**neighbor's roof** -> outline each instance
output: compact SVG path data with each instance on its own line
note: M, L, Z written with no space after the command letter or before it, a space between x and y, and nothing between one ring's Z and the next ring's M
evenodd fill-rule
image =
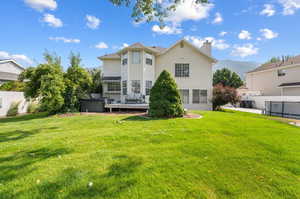
M300 86L300 82L293 82L291 83L284 83L280 85L279 86L279 87L283 87L296 86Z
M13 81L18 80L18 74L5 72L0 72L0 80L15 80Z
M293 57L288 59L287 61L283 62L281 61L273 63L268 63L264 64L253 70L248 72L249 73L262 71L276 68L280 67L285 66L296 64L299 64L300 62L300 55Z
M25 68L19 64L14 60L10 59L0 59L0 64L10 62L14 63L16 66L22 70L25 70Z

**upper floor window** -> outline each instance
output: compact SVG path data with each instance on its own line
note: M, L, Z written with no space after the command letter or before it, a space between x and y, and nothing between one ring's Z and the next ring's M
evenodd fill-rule
M122 61L122 65L127 65L128 61L127 57L126 59L125 57Z
M120 91L121 89L121 87L120 82L108 82L107 85L107 91Z
M175 77L189 77L189 64L176 63L175 66Z
M132 54L132 64L140 64L141 62L141 52L139 51L133 51Z
M145 87L146 92L146 95L150 95L150 91L152 87L152 81L148 81L147 79L146 84L146 89Z
M285 76L286 75L286 71L282 69L280 69L277 71L279 77L280 76Z
M122 91L123 95L127 95L127 81L125 80L123 81L122 82Z
M152 65L152 59L150 58L146 58L146 64L148 65Z
M141 89L141 87L140 80L132 80L131 83L131 87L132 93L139 94Z
M189 90L187 89L180 89L182 90L178 90L180 91L181 99L183 104L189 104Z

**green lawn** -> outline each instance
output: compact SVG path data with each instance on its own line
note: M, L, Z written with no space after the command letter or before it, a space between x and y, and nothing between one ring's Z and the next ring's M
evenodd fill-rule
M37 199L53 199L60 198L67 199L90 198L155 199L222 198L239 198L260 199L273 198L300 198L300 128L269 119L266 117L247 113L229 112L198 112L205 116L201 119L175 119L149 120L136 116L100 116L46 117L42 115L26 116L10 119L0 119L0 199Z

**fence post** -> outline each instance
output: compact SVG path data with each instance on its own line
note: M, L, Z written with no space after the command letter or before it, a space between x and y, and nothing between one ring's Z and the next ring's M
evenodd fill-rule
M272 114L272 101L270 101L270 117Z
M284 117L284 105L285 105L283 101L282 102L282 117Z

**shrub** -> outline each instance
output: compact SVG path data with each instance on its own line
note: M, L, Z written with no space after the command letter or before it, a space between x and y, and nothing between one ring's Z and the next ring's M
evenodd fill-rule
M175 81L171 76L170 73L164 70L160 75L156 81L150 92L150 94L149 115L153 117L182 117L184 113L184 109L183 108L182 103L179 92L177 88L177 85Z
M30 102L27 108L27 113L35 113L39 112L40 105L38 103L34 102Z
M7 116L9 116L9 117L18 115L18 109L20 102L15 102L11 103L9 110L7 112Z
M235 88L224 86L221 84L217 84L219 85L214 86L213 91L213 97L212 101L213 105L213 110L219 110L222 108L220 107L229 103L234 104L235 104L240 101L240 99Z
M19 81L9 81L7 82L6 82L1 85L0 86L0 90L3 91L14 91L23 92L24 90L24 83Z

